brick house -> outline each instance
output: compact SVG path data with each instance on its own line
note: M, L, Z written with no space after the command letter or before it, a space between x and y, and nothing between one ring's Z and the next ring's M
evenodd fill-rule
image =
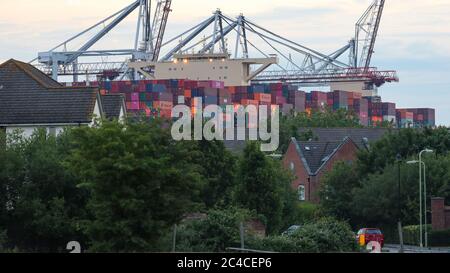
M370 143L379 139L389 131L387 129L351 128L335 128L331 129L325 128L307 129L315 136L309 141L302 141L292 138L288 149L283 158L283 166L288 170L293 172L296 178L292 183L292 188L298 192L298 201L306 201L315 203L319 203L318 191L320 188L321 181L326 173L332 170L336 163L342 161L350 163L354 162L357 158L357 152L361 149L370 149ZM302 132L306 132L305 128Z

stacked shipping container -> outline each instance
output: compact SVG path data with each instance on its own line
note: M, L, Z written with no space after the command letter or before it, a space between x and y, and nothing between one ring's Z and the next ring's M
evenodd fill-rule
M127 110L131 113L144 113L148 116L158 116L171 119L171 111L174 105L183 104L193 108L196 102L203 101L202 108L211 105L218 105L224 109L228 105L256 105L279 106L282 113L286 115L292 112L303 112L322 111L327 107L334 110L347 109L359 117L362 126L376 126L384 121L393 122L397 121L399 127L417 126L422 127L435 126L435 113L434 109L423 108L419 109L396 109L395 103L382 102L381 97L362 97L360 93L336 90L332 92L313 91L309 93L299 91L297 86L282 83L262 84L257 84L249 86L239 86L225 87L223 82L215 81L168 80L143 80L139 81L121 81L91 82L89 86L98 87L102 94L113 93L124 93L126 100ZM74 83L70 86L86 86L86 83Z

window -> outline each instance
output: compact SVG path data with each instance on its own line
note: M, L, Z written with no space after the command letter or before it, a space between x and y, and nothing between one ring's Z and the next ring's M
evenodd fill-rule
M299 201L305 201L306 199L305 191L305 187L304 185L300 185L298 188L298 195Z
M295 170L295 166L294 162L290 162L290 170L294 172Z
M365 234L374 235L379 235L383 233L380 231L381 230L376 229L367 229L365 232Z
M56 128L54 127L50 127L49 130L49 135L52 136L56 136Z

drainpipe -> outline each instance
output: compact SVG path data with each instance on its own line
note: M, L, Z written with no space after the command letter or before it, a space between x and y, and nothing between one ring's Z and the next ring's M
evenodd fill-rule
M311 178L309 175L308 180L308 201L311 202Z

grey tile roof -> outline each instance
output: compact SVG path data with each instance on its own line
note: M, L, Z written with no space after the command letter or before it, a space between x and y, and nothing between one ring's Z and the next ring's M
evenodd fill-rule
M300 157L306 164L308 171L311 175L316 174L321 167L332 158L333 154L344 144L348 141L352 141L348 138L341 141L332 141L328 142L318 141L299 141L292 139L296 145L297 151Z
M119 94L111 94L107 95L101 95L103 108L105 115L106 119L118 119L120 118L120 114L124 104L124 99L123 95Z
M41 124L85 124L91 122L97 98L98 90L91 88L68 88L64 87L41 72L32 66L15 60L10 60L0 65L0 125Z
M384 135L393 130L394 129L376 128L302 128L300 131L301 133L309 131L312 131L314 138L313 140L324 142L338 142L343 140L348 137L357 145L360 150L366 148L364 139L367 139L369 144L370 143L380 140Z

